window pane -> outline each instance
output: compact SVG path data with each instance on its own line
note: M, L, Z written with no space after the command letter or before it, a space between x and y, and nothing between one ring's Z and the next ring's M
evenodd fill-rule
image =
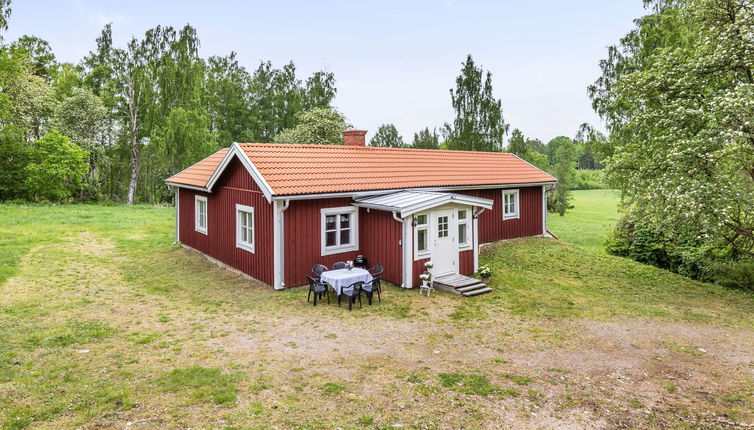
M326 233L326 246L333 246L337 245L336 240L336 233L335 231L331 231Z
M460 224L458 225L458 229L459 243L463 244L467 243L467 226L464 222L464 224Z
M467 210L459 210L458 213L458 219L461 220L466 219Z
M448 217L446 216L440 216L442 217L438 217L438 236L439 238L443 238L448 236Z
M337 219L336 215L328 215L326 216L325 229L328 231L337 229L336 228L336 219Z
M426 251L427 249L427 230L425 229L421 229L417 231L417 249L420 251Z
M423 225L427 224L427 215L425 214L423 215L418 215L417 218L417 224L419 225Z
M341 245L350 244L350 229L344 229L340 231L340 243Z
M248 234L247 229L242 227L241 230L241 242L245 242L244 243L248 242Z
M340 217L340 227L343 228L349 228L350 226L350 214L341 214Z

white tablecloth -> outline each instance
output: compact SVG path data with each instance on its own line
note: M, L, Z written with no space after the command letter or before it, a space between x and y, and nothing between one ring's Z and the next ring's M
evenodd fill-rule
M340 295L343 288L345 288L356 282L362 281L366 283L372 281L372 276L367 270L359 268L354 268L350 270L344 269L332 270L323 272L320 277L321 282L327 283L332 286L338 295Z

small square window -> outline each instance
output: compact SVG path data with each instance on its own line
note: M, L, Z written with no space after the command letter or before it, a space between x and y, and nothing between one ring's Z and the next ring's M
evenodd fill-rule
M321 255L328 255L358 250L358 209L355 207L341 207L339 208L327 208L321 209L322 223L322 234Z

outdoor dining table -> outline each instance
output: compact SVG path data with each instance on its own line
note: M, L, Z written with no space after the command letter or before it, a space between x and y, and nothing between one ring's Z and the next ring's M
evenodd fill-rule
M351 269L342 269L325 271L320 276L321 282L331 285L335 291L337 295L341 294L343 288L346 288L356 282L362 281L366 283L370 282L373 279L371 275L367 270L359 268L353 268Z

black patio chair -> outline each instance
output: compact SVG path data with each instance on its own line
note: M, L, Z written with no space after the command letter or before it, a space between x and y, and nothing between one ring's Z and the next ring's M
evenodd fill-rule
M312 293L314 293L313 305L316 306L318 297L321 297L323 294L327 296L328 305L330 302L328 291L328 284L320 282L313 278L309 276L307 276L310 285L308 294L307 298L307 302L309 302Z
M377 276L372 279L372 281L366 283L362 286L362 290L366 293L368 300L368 304L371 305L374 292L378 293L378 299L381 304L381 277Z
M333 266L333 270L343 269L346 268L346 263L344 262L335 262Z
M316 279L319 283L321 275L323 272L328 270L326 266L321 264L317 264L312 267L312 272L313 276L312 277Z
M374 277L380 277L382 274L384 269L383 265L379 264L376 264L373 268L369 269L370 274Z
M349 303L349 311L352 310L352 306L357 297L359 302L360 308L362 307L361 294L361 290L364 283L363 281L359 281L354 283L347 287L345 287L341 290L341 294L338 295L338 306L340 306L342 296L348 297Z

